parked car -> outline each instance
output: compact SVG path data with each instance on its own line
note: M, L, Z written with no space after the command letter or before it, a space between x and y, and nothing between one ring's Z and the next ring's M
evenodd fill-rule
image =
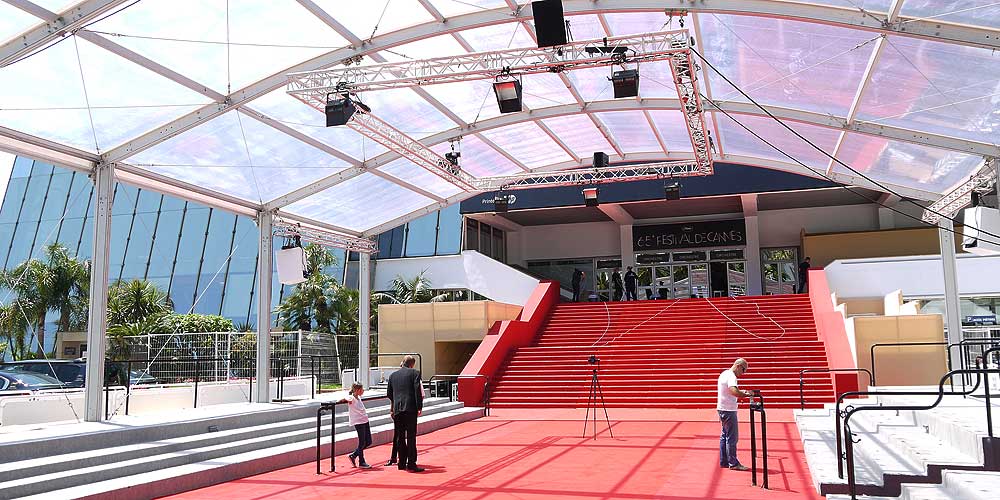
M7 391L30 391L60 389L65 388L64 384L57 379L47 375L22 371L0 371L0 393Z
M85 386L86 372L86 359L81 358L72 360L27 360L5 363L0 369L13 372L38 374L57 379L67 388L80 388ZM105 383L109 385L123 385L126 364L117 362L106 363L105 372ZM133 369L129 374L129 381L130 385L145 384L158 384L157 378L139 369Z

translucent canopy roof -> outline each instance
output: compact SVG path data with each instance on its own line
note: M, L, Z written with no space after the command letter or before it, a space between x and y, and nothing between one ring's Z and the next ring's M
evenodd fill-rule
M0 79L0 148L85 170L100 161L117 163L122 180L244 213L271 209L356 235L371 235L469 196L464 191L347 128L326 128L322 113L285 94L287 73L331 68L354 61L364 64L536 46L529 2L509 0L378 0L346 3L341 0L154 0L132 1L0 0ZM699 89L715 103L705 105L719 160L789 171L877 189L863 175L906 197L933 200L973 174L987 156L1000 156L1000 6L990 0L818 0L812 3L771 0L684 3L685 11L664 11L664 3L645 0L564 0L572 38L580 40L675 29L689 29L702 56ZM594 151L608 152L614 162L692 158L692 151L667 63L644 63L638 99L613 99L608 67L523 77L525 112L500 115L489 80L367 92L361 96L379 117L443 155L459 137L463 169L476 177L587 166ZM813 143L788 132L769 112Z

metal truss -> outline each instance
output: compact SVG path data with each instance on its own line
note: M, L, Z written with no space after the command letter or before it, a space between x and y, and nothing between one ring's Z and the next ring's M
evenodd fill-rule
M424 85L491 79L501 75L514 74L561 73L568 70L608 66L615 64L664 60L677 53L686 52L688 48L688 34L686 30L675 30L647 34L612 37L600 40L578 41L554 48L520 48L417 60L288 74L287 93L320 110L326 104L326 94L346 89L356 92L414 87Z
M964 182L927 207L922 214L922 220L927 223L936 224L943 216L952 217L960 210L971 203L970 195L974 192L982 194L990 192L998 183L998 173L1000 173L1000 161L996 158L989 158L981 169Z
M669 60L674 82L681 104L681 110L684 115L696 161L704 175L711 175L713 171L712 149L700 95L696 82L697 72L690 50L674 53ZM688 49L688 40L676 43L683 43L683 48Z
M663 178L686 177L707 175L697 161L675 161L637 165L619 166L596 168L585 168L561 171L540 172L517 174L507 176L485 177L476 180L477 190L484 191L525 189L539 187L551 187L598 184Z
M339 248L355 252L373 254L378 252L377 244L373 239L351 236L316 228L307 227L281 220L273 222L273 236L292 238L297 236L306 241L330 247Z
M418 141L410 137L372 114L359 109L348 122L347 126L358 133L375 141L392 151L399 153L402 157L455 185L464 191L473 191L474 178L449 161Z

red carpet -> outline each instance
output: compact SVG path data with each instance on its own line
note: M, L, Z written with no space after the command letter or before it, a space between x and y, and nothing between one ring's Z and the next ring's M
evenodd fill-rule
M751 370L739 381L742 388L761 389L770 408L799 408L799 370L806 368L828 368L825 348L817 335L808 295L779 295L751 297L620 302L563 303L556 306L533 345L515 350L491 387L490 405L499 408L575 408L587 405L592 366L586 362L592 353L601 360L599 375L608 407L685 408L714 408L717 396L717 377L739 357L747 358ZM807 373L804 393L808 407L818 407L835 399L830 375L826 373ZM529 400L522 396L530 391L534 395Z
M581 438L583 412L579 410L533 410L499 409L490 417L419 436L420 464L428 469L424 474L413 474L379 466L371 470L352 469L345 455L337 458L337 473L315 474L314 463L268 473L179 495L172 498L217 500L224 499L406 499L410 500L508 498L513 499L725 499L729 500L821 498L812 487L797 431L788 410L769 411L769 458L771 491L750 485L750 473L725 470L718 468L718 445L719 425L712 410L611 409L614 438L608 436L606 422L598 420L599 439ZM740 459L750 466L748 415L741 411ZM384 463L391 449L384 445L366 451L371 464Z

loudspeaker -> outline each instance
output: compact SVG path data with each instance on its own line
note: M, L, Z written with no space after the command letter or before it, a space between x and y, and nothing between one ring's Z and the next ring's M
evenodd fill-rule
M349 99L345 98L341 98L328 101L325 107L326 123L326 127L345 125L357 110L355 104Z
M1000 254L1000 246L994 237L986 233L996 234L1000 233L1000 210L988 207L978 206L979 207L965 208L964 213L963 248L968 252L978 255L995 255Z
M563 45L567 44L567 36L563 8L561 0L541 0L532 2L532 10L535 22L535 27L537 38L539 48Z
M295 284L300 283L306 280L305 255L302 247L292 247L279 250L276 256L276 263L279 277L279 281L283 284Z
M609 167L609 157L606 153L602 152L594 152L593 167L597 168Z

